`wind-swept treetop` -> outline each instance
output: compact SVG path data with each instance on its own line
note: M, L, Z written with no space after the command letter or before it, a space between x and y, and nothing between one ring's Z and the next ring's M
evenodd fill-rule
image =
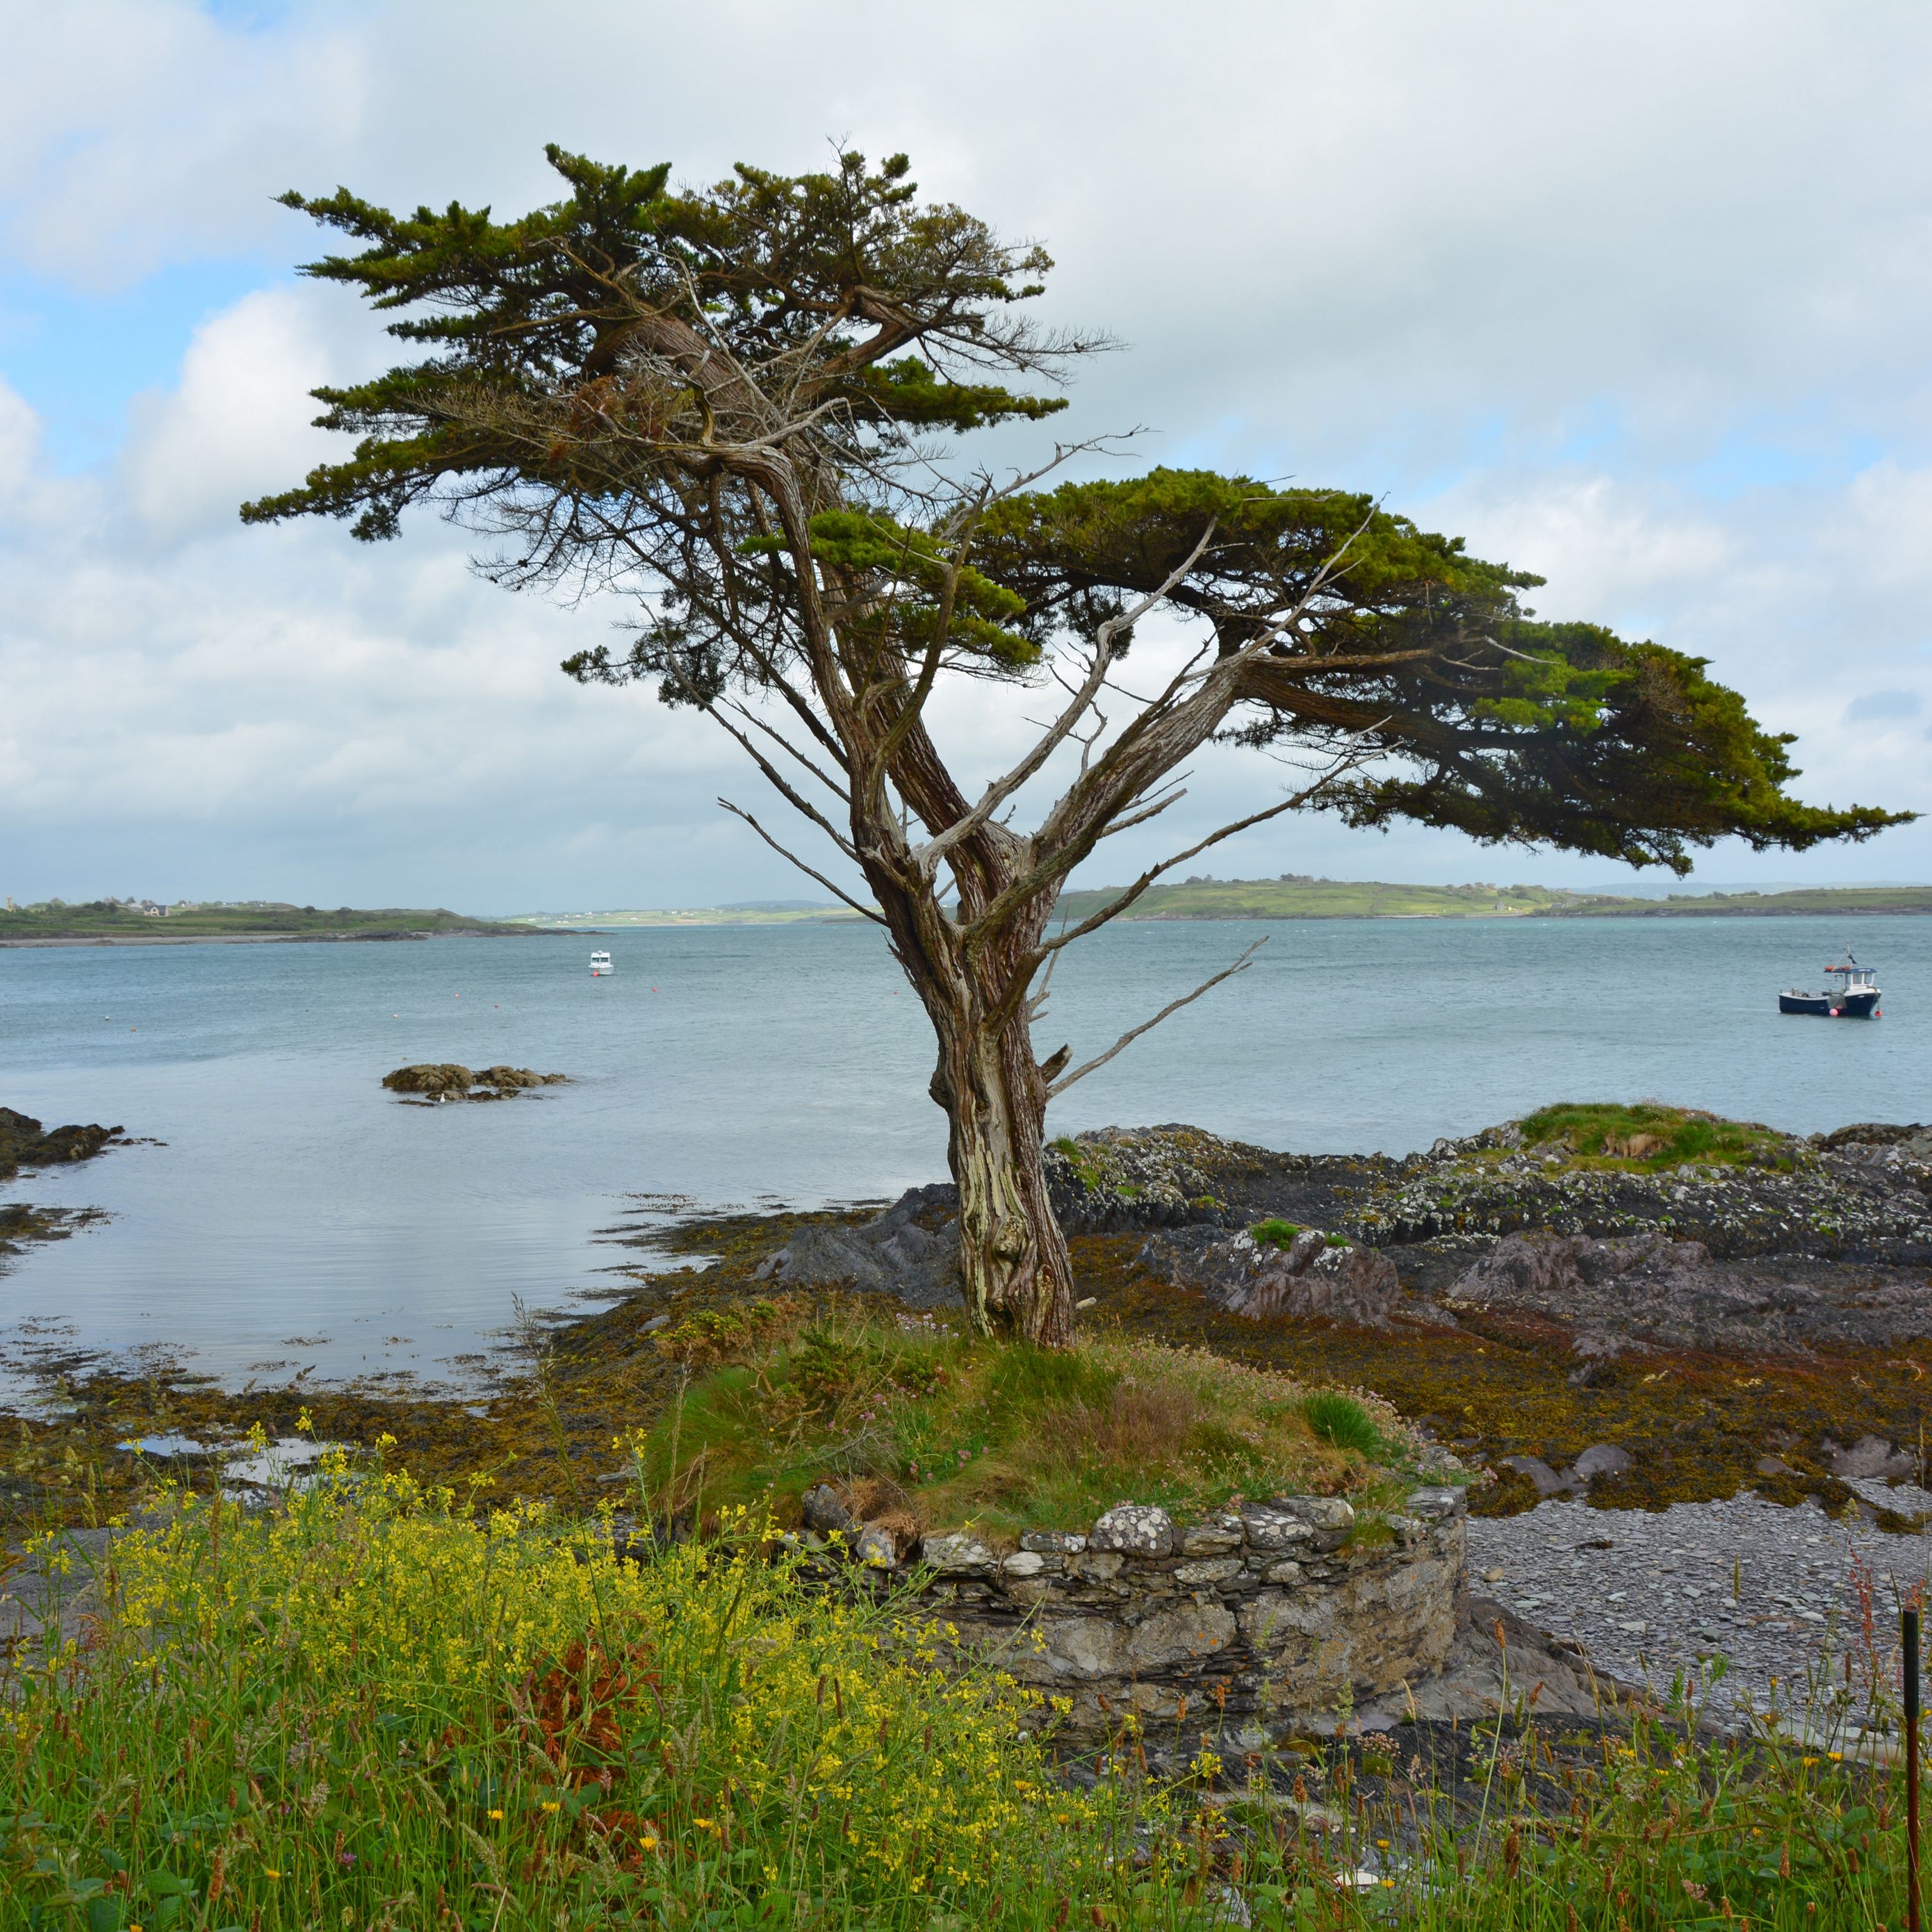
M1689 848L1735 836L1760 849L1869 836L1901 816L1864 807L1841 812L1807 806L1786 795L1794 735L1767 734L1750 718L1738 695L1705 676L1708 662L1587 624L1538 622L1522 609L1516 593L1544 580L1468 554L1461 540L1428 534L1358 493L1274 488L1246 478L1160 470L1134 481L1072 484L1008 498L989 510L975 539L976 563L1026 602L1029 633L1043 642L1057 626L1083 636L1127 597L1154 595L1211 626L1216 656L1224 658L1272 632L1240 680L1232 735L1243 744L1382 750L1409 770L1339 778L1320 801L1359 826L1384 826L1402 818L1460 830L1486 842L1546 843L1629 862L1690 870ZM1209 527L1214 541L1190 568L1181 568Z
M320 391L324 425L359 436L354 455L242 512L253 522L314 513L346 518L362 538L394 536L406 507L429 501L495 540L482 566L510 586L589 582L633 594L638 615L628 645L582 650L564 668L585 682L645 680L717 722L864 880L872 901L800 858L736 805L759 836L882 925L934 1024L940 1050L931 1090L949 1115L965 1290L982 1323L1001 1316L1048 1342L1070 1332L1071 1270L1040 1172L1046 1105L1204 986L1077 1066L1068 1046L1036 1060L1032 1039L1059 950L1129 906L1162 872L1239 830L1298 807L1328 808L1364 826L1406 820L1688 870L1690 848L1733 835L1760 848L1868 837L1905 814L1810 806L1789 796L1790 737L1763 731L1700 659L1587 624L1541 622L1520 601L1538 578L1479 559L1361 496L1187 471L1037 488L1072 452L1063 445L1030 476L960 478L920 436L1048 416L1062 404L1028 387L1060 378L1098 339L1042 334L1016 312L1050 265L957 208L920 201L902 158L790 177L745 168L710 189L672 190L667 169L610 169L550 149L568 198L515 221L458 206L400 218L343 191L287 202L368 244L308 271L360 289L422 356L360 386ZM1208 746L1264 746L1300 771L1294 788L1150 868L1092 915L1048 934L1062 883L1105 837L1158 817L1185 794L1175 773ZM1006 682L1051 714L1018 761L968 790L928 729L934 692L960 676ZM1121 676L1137 628L1156 616L1190 640L1179 668ZM1031 832L1012 824L1023 792L1058 788Z
M983 222L950 205L920 205L902 155L868 172L860 156L844 154L836 172L785 177L741 166L733 178L701 192L672 192L668 164L641 170L602 166L550 145L545 154L573 190L568 198L507 223L458 204L398 217L340 188L327 197L285 194L283 202L369 244L358 254L325 256L303 272L360 288L378 310L406 311L389 332L435 352L364 383L314 392L328 407L319 423L364 438L352 460L316 469L302 488L246 506L244 521L316 512L352 518L359 538L393 537L401 510L455 478L531 470L545 484L572 483L574 438L567 436L545 461L465 426L478 389L538 403L567 391L589 425L603 417L626 440L674 433L687 410L698 441L722 426L706 418L753 398L701 380L638 394L622 372L635 352L698 354L724 340L752 386L769 388L858 449L883 425L966 430L1064 410L1064 398L1028 396L961 378L986 366L1046 372L1091 344L1040 334L1004 311L1040 292L1050 260L1042 250L1003 245Z

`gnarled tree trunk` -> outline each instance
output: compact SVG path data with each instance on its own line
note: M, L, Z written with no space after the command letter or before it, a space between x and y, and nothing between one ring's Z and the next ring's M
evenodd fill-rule
M1003 1025L967 1019L956 1027L940 1022L940 1052L930 1091L949 1119L949 1164L957 1187L962 1287L975 1324L983 1331L1002 1322L1042 1346L1064 1346L1071 1340L1072 1298L1070 1258L1048 1195L1042 1161L1046 1085L1034 1054L1024 1013Z
M856 831L874 862L868 866L898 956L934 1029L938 1053L928 1092L948 1117L948 1162L956 1188L962 1284L974 1325L982 1334L1007 1328L1042 1346L1064 1347L1072 1339L1073 1295L1070 1255L1051 1204L1043 1171L1044 1120L1050 1082L1034 1054L1028 994L1052 892L1024 898L993 933L974 932L975 918L1024 872L1030 855L1000 828L986 828L960 856L961 902L950 916L934 878L921 868L886 861L894 828L877 821Z

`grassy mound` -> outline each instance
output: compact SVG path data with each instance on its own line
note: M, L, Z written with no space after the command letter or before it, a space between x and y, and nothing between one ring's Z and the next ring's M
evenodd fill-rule
M1790 1138L1762 1124L1734 1121L1702 1111L1648 1103L1564 1103L1543 1108L1517 1123L1526 1146L1565 1154L1576 1165L1655 1172L1690 1161L1714 1165L1764 1164L1788 1168L1793 1164Z
M1162 1505L1179 1519L1203 1516L1238 1496L1348 1492L1370 1504L1400 1494L1394 1468L1418 1447L1393 1414L1343 1397L1360 1424L1334 1434L1315 1426L1307 1391L1281 1376L1140 1340L1095 1340L1061 1352L982 1342L928 1318L809 1318L791 1304L769 1302L693 1318L659 1338L658 1348L674 1359L706 1369L639 1446L648 1486L671 1512L766 1504L794 1521L802 1492L825 1480L878 1485L872 1504L909 1514L921 1528L974 1525L998 1538L1030 1528L1084 1531L1098 1514L1124 1499Z

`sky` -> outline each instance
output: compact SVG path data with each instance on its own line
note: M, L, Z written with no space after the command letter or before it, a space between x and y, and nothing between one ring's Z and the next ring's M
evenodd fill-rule
M1192 464L1352 488L1549 580L1534 605L1703 656L1769 728L1796 732L1799 795L1818 802L1932 806L1932 14L1922 4L900 4L458 0L302 6L0 2L0 892L562 910L817 896L716 801L763 802L729 742L646 693L580 689L556 668L622 614L506 592L478 580L461 535L420 514L394 544L358 545L334 523L244 530L236 508L331 454L306 391L385 366L386 340L352 296L299 277L320 237L274 196L345 185L385 204L487 202L503 214L556 198L544 142L707 182L740 160L784 171L822 166L836 146L910 154L920 186L1053 253L1045 319L1111 332L1124 346L1088 366L1049 436L1138 430L1115 466ZM1373 835L1298 813L1246 834L1185 870L1621 887L1627 868L1414 830ZM1932 820L1858 847L1757 856L1730 844L1700 856L1697 880L1756 884L1932 880ZM1088 871L1099 884L1279 794L1280 768L1232 751L1199 762L1184 804ZM976 693L942 721L970 779L1019 748L1033 704Z

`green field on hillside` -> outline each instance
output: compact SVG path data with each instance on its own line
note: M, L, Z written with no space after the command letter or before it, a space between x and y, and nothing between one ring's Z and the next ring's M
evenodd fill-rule
M270 936L346 938L398 937L411 934L512 934L530 929L467 917L443 909L318 908L266 902L171 907L164 916L145 913L137 906L105 902L72 904L56 902L0 910L0 943L61 939L165 940Z
M1575 898L1551 910L1565 916L1751 916L1932 914L1932 886L1813 888L1764 894L1748 892L1700 896L1676 893L1664 898L1628 898L1599 896Z
M659 928L688 926L808 924L856 920L860 915L833 902L818 905L746 905L673 909L646 908L512 916L514 923L524 927L541 926L551 930L610 931L627 927Z
M1579 895L1532 886L1432 886L1318 880L1199 880L1151 886L1124 916L1156 920L1520 916L1552 911L1579 903ZM1119 894L1118 886L1066 892L1055 914L1077 922Z

